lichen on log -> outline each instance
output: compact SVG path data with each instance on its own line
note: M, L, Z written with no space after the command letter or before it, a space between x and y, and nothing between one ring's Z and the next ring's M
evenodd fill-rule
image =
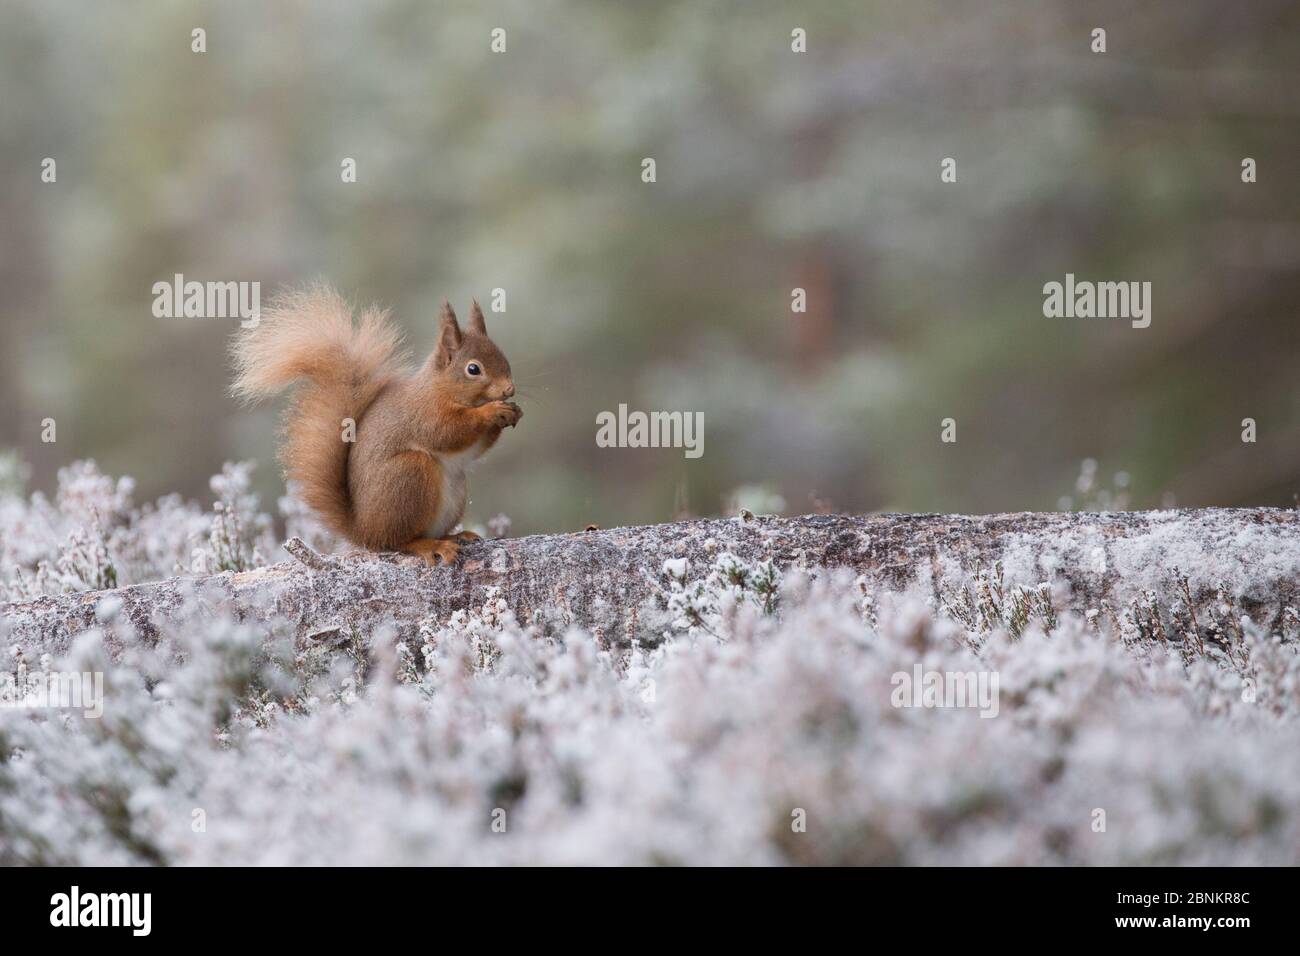
M0 634L51 653L66 652L74 636L108 617L128 622L147 639L165 622L178 622L199 607L215 614L227 609L246 622L289 619L302 635L331 629L369 631L379 622L390 622L401 632L483 602L494 587L521 621L538 621L546 629L576 624L617 644L637 635L637 613L664 583L664 561L685 558L693 573L701 573L726 551L748 560L772 559L779 567L848 568L877 589L937 598L944 584L975 568L1001 564L1007 582L1028 585L1051 581L1079 613L1106 600L1115 606L1168 586L1174 567L1189 576L1195 601L1209 601L1220 584L1259 622L1275 628L1300 589L1300 511L1276 509L1201 509L1129 513L1023 513L976 516L927 514L823 515L692 520L655 525L466 543L454 567L426 567L407 556L354 553L321 556L296 539L285 545L293 559L250 571L174 578L107 591L77 592L0 606ZM104 628L111 649L114 628Z

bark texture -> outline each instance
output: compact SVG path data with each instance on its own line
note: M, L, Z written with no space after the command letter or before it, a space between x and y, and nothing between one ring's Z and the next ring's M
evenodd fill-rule
M1083 611L1107 600L1117 607L1151 589L1167 594L1175 566L1188 575L1198 602L1211 599L1213 587L1222 583L1256 620L1279 628L1283 609L1300 603L1300 511L1273 509L1208 509L1133 513L1022 513L975 517L954 515L818 515L788 518L741 517L487 541L465 545L458 566L428 569L405 557L359 553L322 557L295 539L285 546L294 559L253 571L200 578L181 577L108 591L74 593L0 606L0 632L26 647L63 653L75 635L110 617L151 638L164 622L187 622L231 608L240 619L256 623L279 616L293 622L301 638L373 627L386 620L408 633L426 618L443 619L458 609L481 605L495 586L521 621L534 620L551 630L577 624L613 643L623 643L645 626L640 613L667 583L662 567L667 559L688 558L688 577L701 576L723 551L751 559L771 558L783 568L800 565L850 568L880 589L935 597L945 579L957 581L965 569L1001 561L1008 585L1060 582L1072 608ZM116 641L114 626L106 628L110 649Z

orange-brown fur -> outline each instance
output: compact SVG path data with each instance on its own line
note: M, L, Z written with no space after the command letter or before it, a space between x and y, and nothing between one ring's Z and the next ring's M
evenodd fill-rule
M475 301L467 329L462 331L450 305L443 302L437 347L421 367L411 369L400 352L401 337L385 312L369 308L354 321L352 308L331 290L320 288L280 297L256 327L238 336L232 348L236 369L233 393L247 401L264 397L296 382L300 383L285 417L281 457L288 478L297 484L304 499L337 534L367 549L409 551L432 563L453 561L466 534L448 537L464 513L466 465L494 445L503 428L517 424L523 411L510 400L515 391L509 363L488 336L482 311ZM355 442L344 441L348 419L355 421Z

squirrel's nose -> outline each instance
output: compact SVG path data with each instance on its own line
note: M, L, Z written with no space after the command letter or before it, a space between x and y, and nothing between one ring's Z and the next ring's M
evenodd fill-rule
M515 392L515 387L512 381L505 386L503 393L503 398L508 399L514 396Z

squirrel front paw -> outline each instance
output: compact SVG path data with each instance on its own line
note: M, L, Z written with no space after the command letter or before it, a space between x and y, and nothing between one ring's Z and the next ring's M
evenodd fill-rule
M491 424L496 428L514 427L523 416L523 411L516 403L507 401L495 401L486 406Z

